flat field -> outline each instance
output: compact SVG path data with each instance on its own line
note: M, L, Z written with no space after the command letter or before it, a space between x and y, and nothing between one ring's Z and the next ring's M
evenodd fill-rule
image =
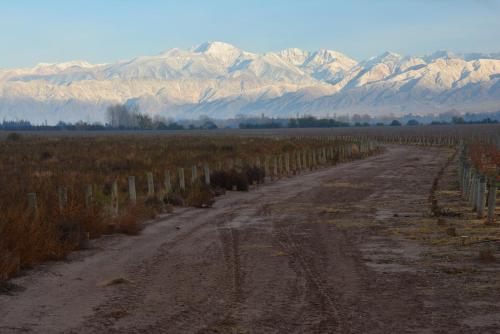
M136 184L147 184L144 171L153 170L157 180L165 168L190 167L194 161L215 164L222 160L229 170L261 156L262 165L267 155L272 158L301 152L337 146L337 154L325 163L293 173L266 176L265 183L250 182L248 191L229 191L217 197L212 208L174 207L173 212L157 211L154 219L144 218L136 223L143 229L132 235L108 234L92 240L85 249L64 254L65 261L48 262L23 271L0 287L0 333L77 333L354 333L421 332L494 333L500 329L500 228L498 224L485 225L462 198L459 187L459 154L457 146L382 144L382 149L361 155L361 137L325 140L313 137L321 135L385 137L392 136L445 136L470 140L475 136L493 137L498 127L451 127L431 133L427 127L402 133L400 129L365 129L358 133L321 130L304 130L231 134L160 136L109 137L95 136L84 138L26 137L7 144L15 158L1 165L6 169L22 165L20 177L30 175L50 161L66 165L49 184L53 189L80 165L78 179L105 184L109 173L124 181L130 173L144 178ZM341 158L339 147L356 143L355 156ZM47 211L57 211L57 193L52 190L54 204ZM23 188L19 190L21 202L30 189ZM34 152L22 159L16 152ZM79 148L64 150L56 149L57 145ZM125 196L127 190L123 182L120 196ZM144 185L138 193L144 194L147 190Z

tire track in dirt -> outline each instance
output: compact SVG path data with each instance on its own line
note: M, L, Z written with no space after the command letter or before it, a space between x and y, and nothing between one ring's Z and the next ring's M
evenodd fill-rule
M221 241L223 245L224 255L230 276L231 276L230 283L232 287L234 297L233 303L237 303L241 302L243 297L242 290L242 284L243 280L241 270L240 258L239 251L239 231L230 227L224 227L220 232L221 237Z
M112 299L105 303L95 308L96 316L91 317L77 332L101 333L105 330L111 333L123 333L124 329L113 329L112 326L121 318L113 316L114 310L120 310L123 304L127 305L127 313L139 309L143 303L144 297L151 293L155 293L151 289L152 283L159 271L161 266L165 260L173 251L178 246L211 223L211 216L209 213L206 220L186 230L182 227L179 234L172 240L163 242L158 248L155 254L150 258L145 260L137 266L127 270L127 277L133 277L133 286L119 287L119 294L124 297L117 299ZM175 327L186 328L189 321L189 310L183 310L173 315L163 322ZM177 220L184 220L189 221L199 216L199 212L187 212L176 216Z
M294 264L293 268L298 276L303 275L309 287L306 294L310 295L315 293L319 295L319 308L320 314L324 319L322 324L323 330L337 330L342 331L344 328L340 320L340 313L338 309L338 303L335 302L337 298L330 293L328 287L324 285L322 276L314 267L310 265L310 261L303 255L305 248L303 244L295 238L294 233L291 233L290 229L294 230L298 227L295 225L288 227L279 227L275 230L277 241L289 256Z
M315 268L314 261L310 256L311 245L303 242L304 234L300 229L298 224L294 224L284 227L275 222L274 232L278 245L289 254L289 262L294 262L291 266L297 276L303 277L305 290L303 292L305 305L312 305L315 309L314 315L304 309L297 311L296 315L300 317L303 322L312 324L315 332L345 332L348 328L348 323L339 321L343 318L338 308L341 301L336 292L325 282L328 278L322 277L321 271ZM225 329L235 327L241 320L239 316L242 312L241 306L244 302L242 295L242 271L240 257L240 231L246 231L243 227L250 219L242 220L240 216L255 218L257 210L253 209L249 211L243 203L239 205L232 205L232 211L222 215L218 220L223 222L218 223L218 228L226 265L226 283L231 291L231 299L226 305L221 317L205 327L198 330L199 333L218 332L220 328ZM157 322L149 328L184 328L183 332L197 331L189 326L192 321L192 315L198 311L194 309L186 309L176 314L166 322ZM280 220L280 215L271 217L270 221ZM309 189L298 194L305 196L309 195ZM243 210L248 212L242 214ZM318 186L314 184L310 187ZM344 267L339 268L344 271Z

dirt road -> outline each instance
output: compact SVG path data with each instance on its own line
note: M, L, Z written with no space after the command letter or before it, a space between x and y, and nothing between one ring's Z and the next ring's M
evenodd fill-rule
M107 237L93 242L91 250L75 253L68 262L46 265L13 281L26 290L9 295L0 295L0 333L359 333L497 332L500 328L499 303L489 295L478 295L475 300L464 300L463 290L470 276L452 276L438 269L424 256L427 249L422 244L394 233L391 229L429 217L429 194L433 179L452 151L433 148L391 146L381 155L279 181L247 193L230 193L220 198L212 209L182 209L147 227L138 237ZM483 278L493 280L498 268L493 265ZM490 315L483 321L476 317Z

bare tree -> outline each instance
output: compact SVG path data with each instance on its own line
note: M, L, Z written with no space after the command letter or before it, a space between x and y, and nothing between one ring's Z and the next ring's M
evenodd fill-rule
M139 109L137 105L116 104L108 107L107 110L107 118L108 122L112 127L117 128L121 127L126 128L133 128L138 126L138 121Z

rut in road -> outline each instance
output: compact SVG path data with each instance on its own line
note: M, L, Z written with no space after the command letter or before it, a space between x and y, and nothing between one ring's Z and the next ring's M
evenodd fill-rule
M0 322L1 332L15 333L25 330L60 333L318 333L378 333L412 331L460 329L456 326L458 314L445 310L427 309L427 304L442 297L425 273L414 271L381 273L368 266L362 245L378 233L373 222L390 221L399 214L426 216L429 209L427 201L434 177L451 153L442 149L405 146L389 146L384 154L316 171L294 178L281 180L248 193L231 193L219 199L212 209L186 209L148 227L140 236L102 241L102 250L88 254L79 261L48 266L43 273L35 272L17 282L28 287L25 292L12 297L0 297L0 312L6 315ZM104 287L98 284L109 279L113 275L126 277L131 283ZM338 223L360 226L354 233L339 227ZM57 304L62 301L66 303L63 309ZM433 293L422 293L423 288ZM87 267L93 263L100 267ZM65 320L70 313L71 321Z

